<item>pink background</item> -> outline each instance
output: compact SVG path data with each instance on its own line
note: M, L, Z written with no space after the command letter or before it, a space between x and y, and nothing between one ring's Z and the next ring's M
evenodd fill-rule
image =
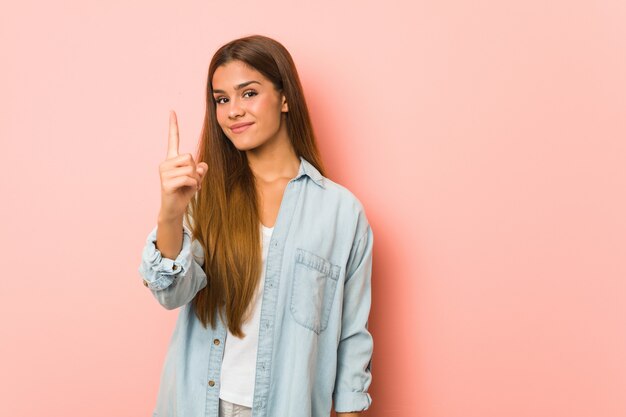
M163 310L144 286L137 270L145 237L155 223L159 205L158 163L166 156L168 110L178 111L182 152L194 152L204 112L205 73L212 54L222 43L254 32L277 38L291 51L300 73L330 178L350 188L363 202L376 236L371 327L375 341L370 416L471 417L614 417L626 415L626 4L622 1L484 1L378 2L356 1L73 1L51 2L27 0L0 8L0 136L2 143L0 241L2 255L0 381L2 416L151 416L165 353L178 311Z

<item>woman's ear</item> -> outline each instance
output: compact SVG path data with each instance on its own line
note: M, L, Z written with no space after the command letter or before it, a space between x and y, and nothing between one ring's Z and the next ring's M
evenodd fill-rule
M288 104L284 95L282 95L282 105L281 112L288 112Z

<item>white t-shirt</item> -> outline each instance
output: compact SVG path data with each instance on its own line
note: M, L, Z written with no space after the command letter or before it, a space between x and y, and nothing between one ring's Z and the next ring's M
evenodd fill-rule
M237 404L252 407L254 389L261 306L262 302L262 295L265 279L266 260L269 247L269 243L274 227L269 228L260 223L262 230L262 269L261 278L253 304L253 312L250 320L242 324L242 329L246 336L242 339L235 336L227 329L227 333L220 379L221 383L219 398Z

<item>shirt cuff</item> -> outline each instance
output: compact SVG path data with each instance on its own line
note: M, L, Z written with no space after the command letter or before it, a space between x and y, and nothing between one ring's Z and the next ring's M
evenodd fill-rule
M156 238L158 226L155 226L146 239L140 266L139 271L143 278L144 285L152 290L161 290L171 285L177 276L184 274L190 269L192 260L191 245L191 232L183 225L183 242L181 250L175 260L163 257L160 251L156 247Z
M358 412L367 410L370 406L372 402L371 396L366 392L340 392L333 394L334 408L336 412L346 413L349 412Z

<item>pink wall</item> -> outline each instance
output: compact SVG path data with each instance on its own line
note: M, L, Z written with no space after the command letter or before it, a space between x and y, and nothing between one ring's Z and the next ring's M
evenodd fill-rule
M376 235L371 329L375 339L371 416L384 417L614 417L626 415L626 216L626 7L624 1L434 1L430 2L298 1L231 2L79 1L50 2L26 0L0 11L0 137L2 141L0 241L3 265L0 313L3 334L0 346L0 402L5 416L150 416L166 347L178 312L162 309L142 284L137 269L144 237L155 223L159 201L158 163L165 157L169 108L178 110L182 152L194 151L202 120L204 78L211 55L222 43L245 34L262 33L280 40L290 50L299 68L330 177L350 188L363 201Z

